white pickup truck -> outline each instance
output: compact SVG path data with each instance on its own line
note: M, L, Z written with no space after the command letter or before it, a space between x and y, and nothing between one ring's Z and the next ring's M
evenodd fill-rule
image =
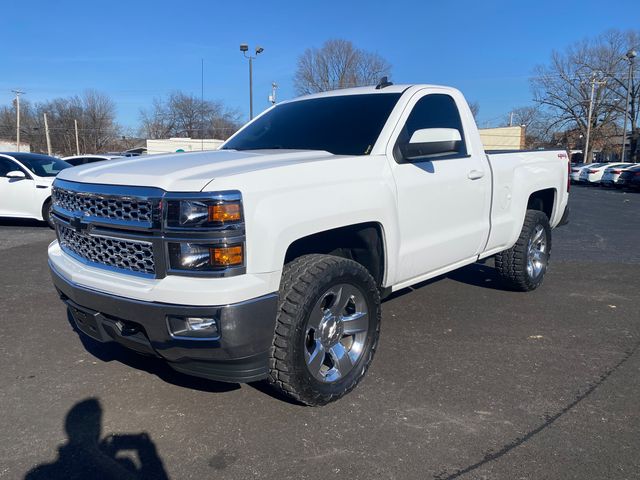
M294 399L309 405L321 405L341 397L357 385L373 359L381 326L381 299L384 295L491 256L507 287L524 291L538 288L546 272L551 246L551 229L567 221L569 158L564 150L486 154L470 110L462 94L451 87L385 84L316 94L277 104L243 127L217 151L151 156L91 164L60 172L53 186L53 213L58 239L49 246L49 262L55 287L72 314L79 330L100 341L115 341L137 351L162 358L180 372L222 381L249 382L264 379Z

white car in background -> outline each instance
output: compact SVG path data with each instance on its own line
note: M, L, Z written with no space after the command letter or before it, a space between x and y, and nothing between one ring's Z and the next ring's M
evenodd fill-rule
M53 229L53 224L50 217L51 211L51 187L54 179L61 170L71 167L71 165L57 158L40 154L17 152L19 153L0 153L0 217L9 217L28 218L46 221Z
M587 167L592 167L598 165L603 165L599 163L595 164L575 163L571 165L570 175L570 179L572 183L576 183L579 182L579 176L582 170L583 169Z
M85 164L117 159L125 158L124 156L107 154L99 155L87 154L85 155L80 155L65 157L62 158L62 160L74 166L84 165Z
M616 185L618 179L621 173L627 169L631 168L638 165L633 163L625 163L617 166L609 167L605 169L601 179L600 184L605 187L615 187L620 188L620 186Z
M585 183L592 184L599 183L606 169L612 167L623 166L627 163L616 162L618 163L603 163L586 165L584 168L582 168L579 174L579 183Z

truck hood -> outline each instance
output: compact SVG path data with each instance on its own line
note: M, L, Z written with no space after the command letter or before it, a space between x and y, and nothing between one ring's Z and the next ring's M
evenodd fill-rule
M163 155L152 155L100 162L67 169L58 174L58 178L70 181L114 185L132 185L162 188L167 191L181 192L200 191L214 179L253 171L280 167L285 165L319 161L336 157L325 151L274 150L245 151L219 150L188 153L182 153Z

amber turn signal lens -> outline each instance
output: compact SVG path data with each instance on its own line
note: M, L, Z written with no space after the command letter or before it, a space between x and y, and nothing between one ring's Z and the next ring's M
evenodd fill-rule
M241 220L241 209L239 203L221 203L223 204L210 205L208 208L208 220L211 222L219 222L221 223L236 222Z
M242 246L238 245L237 246L223 247L210 248L211 265L218 267L224 267L242 265L243 261L243 250Z

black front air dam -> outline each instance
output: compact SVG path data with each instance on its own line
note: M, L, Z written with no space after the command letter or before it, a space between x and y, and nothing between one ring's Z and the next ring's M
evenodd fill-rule
M278 299L275 293L234 304L219 306L192 306L140 301L107 294L76 285L64 278L50 262L50 268L53 282L61 298L69 307L80 331L100 341L114 341L140 353L155 355L164 359L175 369L181 372L210 379L231 382L250 382L265 378L268 372L268 354L273 338ZM176 339L169 334L166 317L170 315L205 317L214 317L218 320L219 337L210 340L186 339Z

